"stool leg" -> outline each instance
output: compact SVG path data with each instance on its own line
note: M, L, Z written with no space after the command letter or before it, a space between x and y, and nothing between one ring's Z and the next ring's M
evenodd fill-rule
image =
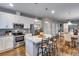
M39 56L39 46L38 49L37 56Z
M46 56L48 56L48 52L50 51L47 51L48 49L49 48L45 48L45 50L46 54L45 52Z
M42 56L44 56L43 49L42 47Z

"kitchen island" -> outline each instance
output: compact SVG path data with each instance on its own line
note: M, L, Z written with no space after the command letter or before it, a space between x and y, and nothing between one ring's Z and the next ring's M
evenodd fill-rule
M40 38L37 36L26 36L25 43L26 51L28 56L37 56L38 49L38 45L41 41L42 42L42 38ZM48 37L50 37L50 35L47 35L43 40L48 40Z

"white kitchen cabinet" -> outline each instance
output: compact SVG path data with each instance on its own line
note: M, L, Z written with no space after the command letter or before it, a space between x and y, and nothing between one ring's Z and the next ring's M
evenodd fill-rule
M4 50L4 43L3 45L4 41L3 43L3 38L0 38L0 51Z
M0 12L1 17L0 18L2 19L0 20L2 22L2 25L3 25L2 28L13 28L13 24L17 23L17 24L27 24L27 17L23 17L23 16L18 16L19 15L9 14L9 13ZM1 20L2 20L2 21ZM25 21L26 20L26 21ZM29 22L28 22L29 23Z
M12 49L13 47L13 37L5 37L5 49Z
M8 14L9 13L0 12L0 29L9 29L13 28L12 22L14 18L15 19L14 15Z
M34 19L32 18L25 17L21 16L17 16L16 19L18 22L16 23L24 24L24 28L30 28L30 24L34 24Z
M4 37L0 38L0 52L6 51L10 49L13 49L13 37L12 36L10 37Z
M30 28L30 24L35 24L34 21L36 19L32 18L26 17L16 15L3 12L0 12L0 29L12 29L13 27L14 22L15 23L24 24L24 28ZM39 23L39 22L38 21L38 23Z

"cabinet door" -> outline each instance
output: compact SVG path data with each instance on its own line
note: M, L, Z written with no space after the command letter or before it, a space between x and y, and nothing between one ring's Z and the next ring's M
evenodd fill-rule
M0 38L0 51L4 50L3 38Z
M8 44L9 48L13 48L13 37L10 37L9 40Z
M5 41L6 39L5 43L6 41L6 49L10 49L13 48L13 38L11 37L6 37Z
M0 12L0 29L12 29L13 28L12 23L15 18L15 16L11 14L3 12Z

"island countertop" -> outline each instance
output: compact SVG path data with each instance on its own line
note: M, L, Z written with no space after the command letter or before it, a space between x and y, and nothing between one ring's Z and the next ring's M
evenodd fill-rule
M39 38L38 36L25 36L26 40L29 40L33 42L34 43L38 43L42 41L42 39L43 38ZM43 39L43 40L49 40L47 39L51 37L51 35L46 35Z

